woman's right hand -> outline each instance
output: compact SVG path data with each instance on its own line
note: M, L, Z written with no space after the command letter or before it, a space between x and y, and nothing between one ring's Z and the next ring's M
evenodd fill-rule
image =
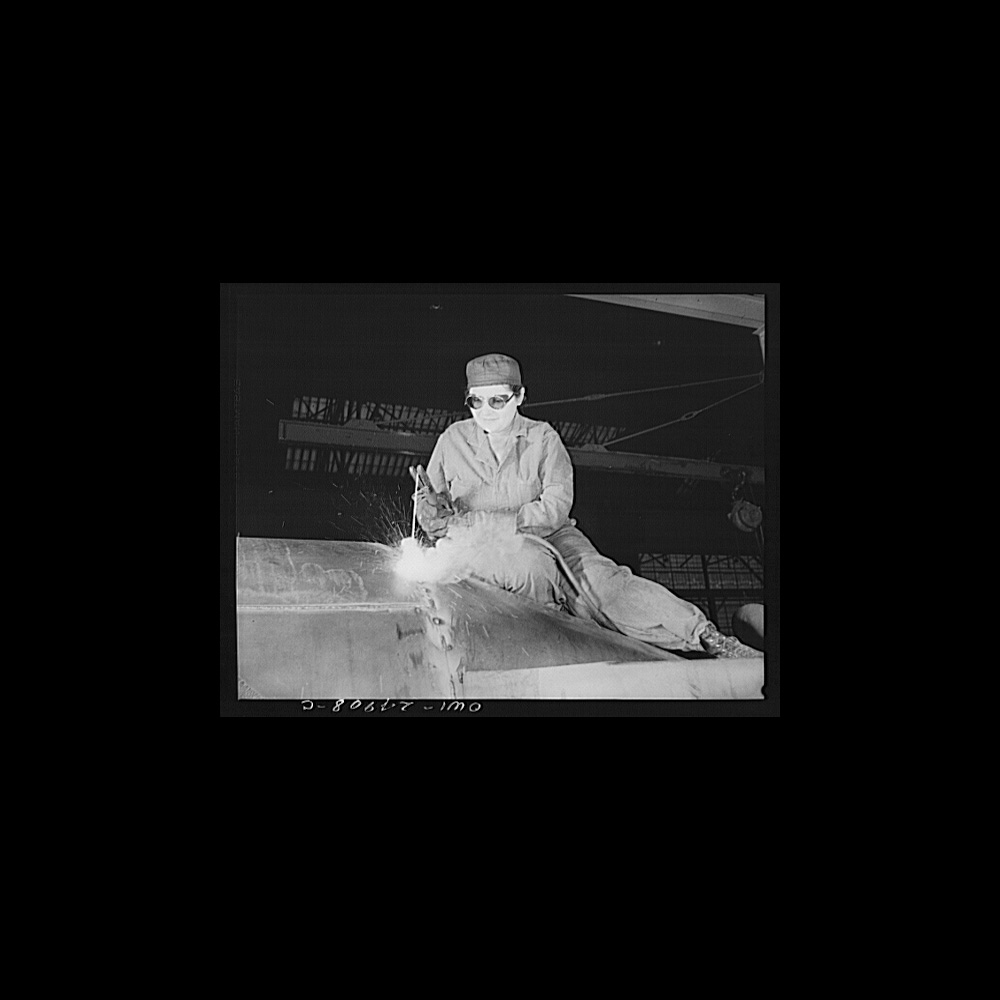
M421 487L415 495L416 517L422 528L430 537L436 539L443 536L447 530L448 523L454 513L454 508L447 494L439 494Z

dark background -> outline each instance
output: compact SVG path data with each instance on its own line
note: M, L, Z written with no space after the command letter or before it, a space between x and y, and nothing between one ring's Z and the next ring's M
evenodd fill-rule
M774 285L358 285L226 284L221 287L222 335L222 496L224 525L229 513L242 536L387 540L387 521L409 533L411 480L286 471L286 443L278 441L278 420L291 418L294 399L307 396L462 410L465 364L473 356L496 351L519 360L528 397L521 412L530 418L620 427L627 434L669 421L752 385L754 379L615 398L533 407L534 402L757 374L763 367L760 344L750 328L570 297L565 293L765 293L767 297L767 383L687 421L637 437L609 450L767 467L769 489L776 497L778 294ZM732 484L576 470L574 518L602 552L636 569L639 552L763 554L758 536L738 532L730 523ZM757 485L745 495L764 509L764 537L776 523L776 503Z

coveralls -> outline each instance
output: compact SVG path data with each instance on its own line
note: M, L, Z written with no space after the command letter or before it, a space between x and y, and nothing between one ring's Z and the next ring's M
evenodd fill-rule
M698 638L709 622L701 610L655 582L634 575L631 570L600 554L569 516L574 497L572 461L556 430L548 423L527 418L517 412L509 429L508 449L498 462L485 431L471 418L451 424L438 439L426 471L436 492L449 491L457 512L481 512L519 532L541 536L556 548L592 601L624 634L669 650L702 650ZM515 565L498 565L487 551L482 555L484 573L501 586L554 608L563 608L582 618L598 619L563 576L550 552L528 542Z

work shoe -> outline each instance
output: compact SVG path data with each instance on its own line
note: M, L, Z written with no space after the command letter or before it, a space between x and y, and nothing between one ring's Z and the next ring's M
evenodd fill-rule
M763 657L763 653L742 643L734 637L725 635L719 632L715 625L710 622L699 636L699 640L703 648L708 652L719 658L758 658Z

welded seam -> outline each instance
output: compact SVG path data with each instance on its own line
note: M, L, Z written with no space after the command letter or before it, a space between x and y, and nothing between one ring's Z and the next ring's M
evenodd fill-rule
M443 602L440 588L425 584L418 587L424 605L420 610L423 617L428 659L434 669L441 671L442 695L457 699L462 699L464 690L462 662L460 653L455 653L456 641L452 621L453 610Z

